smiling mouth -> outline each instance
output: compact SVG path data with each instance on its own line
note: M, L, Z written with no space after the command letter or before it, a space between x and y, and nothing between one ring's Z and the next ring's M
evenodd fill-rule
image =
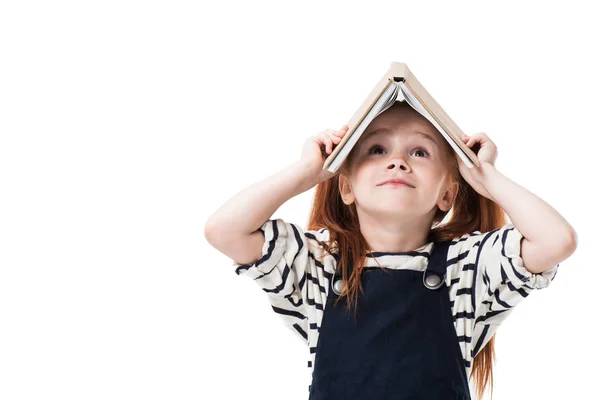
M379 186L388 186L388 185L396 187L397 186L399 186L414 187L405 182L395 181L389 181L391 182L386 182L382 184L378 185Z
M407 184L395 182L389 182L391 183L387 183L380 186L384 186L399 187L411 187Z

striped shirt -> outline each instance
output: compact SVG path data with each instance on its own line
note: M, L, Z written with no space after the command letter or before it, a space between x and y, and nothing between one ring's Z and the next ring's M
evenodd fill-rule
M559 264L542 273L534 274L525 269L520 255L522 234L510 223L501 228L483 233L476 231L452 240L448 250L445 282L448 287L454 324L468 377L473 359L486 344L502 322L517 304L530 294L532 290L547 287L556 275ZM336 269L336 257L328 253L322 244L329 241L329 231L325 228L318 230L304 230L297 225L278 219L270 219L260 229L265 237L261 258L252 265L241 264L233 261L236 274L245 275L255 281L267 295L272 308L293 333L306 343L309 349L308 368L312 378L318 338L330 283ZM434 243L430 242L414 251L397 253L380 252L367 255L365 267L379 267L377 260L382 267L391 269L425 271Z

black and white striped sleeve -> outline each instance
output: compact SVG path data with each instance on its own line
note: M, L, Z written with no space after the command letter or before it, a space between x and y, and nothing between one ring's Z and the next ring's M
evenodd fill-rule
M260 229L265 237L261 258L251 265L241 264L234 261L235 272L239 275L244 275L254 280L267 295L273 309L283 320L284 324L305 339L308 325L307 312L303 296L309 259L309 255L305 231L295 224L289 223L281 219L270 219Z
M495 330L510 313L514 307L530 294L535 289L547 288L557 273L559 264L548 270L541 273L532 273L525 268L521 254L521 244L523 236L519 230L511 224L507 224L500 228L489 232L481 233L477 232L468 238L469 245L474 253L474 270L471 297L475 320L473 343L473 358L489 339L489 333Z

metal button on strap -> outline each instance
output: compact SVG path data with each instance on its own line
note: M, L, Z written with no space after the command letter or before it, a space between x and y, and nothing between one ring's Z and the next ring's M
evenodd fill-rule
M340 295L344 285L344 282L342 278L336 279L335 276L332 284L332 288L335 294Z
M430 270L428 275L426 270L424 273L423 282L426 287L430 289L434 290L438 288L442 285L443 282L441 277L437 274L431 271Z

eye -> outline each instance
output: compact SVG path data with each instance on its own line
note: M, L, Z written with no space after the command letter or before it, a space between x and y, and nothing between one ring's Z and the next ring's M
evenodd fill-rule
M379 145L374 145L369 149L368 154L376 154L372 152L375 151L373 150L379 149L383 150L383 148ZM424 153L428 156L430 155L428 151L421 147L417 147L414 151L420 151ZM381 154L383 153L379 153L377 154Z
M425 154L429 155L429 154L425 149L421 148L418 148L414 150L419 151L426 153Z
M375 149L382 149L382 147L378 145L375 145L373 146L369 149L368 154L375 154L371 152Z

